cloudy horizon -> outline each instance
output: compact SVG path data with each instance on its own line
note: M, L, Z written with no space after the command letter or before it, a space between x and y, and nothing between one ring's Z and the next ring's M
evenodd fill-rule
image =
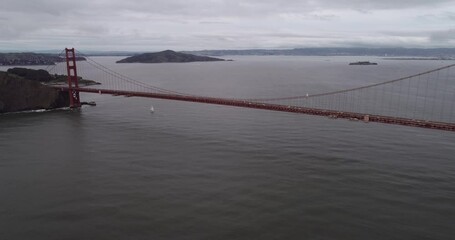
M272 49L318 47L415 47L420 48L453 47L455 42L455 2L448 0L404 0L400 1L384 0L380 1L366 0L308 0L296 1L274 0L178 0L154 1L132 0L128 1L112 0L82 0L76 1L54 0L27 1L23 0L0 0L0 51L18 51L57 49L72 47L85 50L124 51L154 51L166 49L183 50L228 49Z

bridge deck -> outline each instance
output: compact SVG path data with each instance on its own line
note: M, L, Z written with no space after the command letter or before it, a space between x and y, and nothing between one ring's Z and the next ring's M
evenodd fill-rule
M455 123L449 123L429 121L415 119L401 118L389 116L362 114L363 113L343 112L330 110L283 105L257 102L232 99L207 97L185 95L154 93L127 91L90 88L73 88L71 89L80 92L106 94L118 96L155 98L162 99L191 102L222 105L258 109L296 113L311 115L324 116L332 118L340 118L354 120L362 120L368 122L374 122L399 125L409 126L450 131L455 131ZM69 87L54 86L53 88L59 89L63 91L68 91Z

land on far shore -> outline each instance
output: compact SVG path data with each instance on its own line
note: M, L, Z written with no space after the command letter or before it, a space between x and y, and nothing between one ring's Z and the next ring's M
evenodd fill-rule
M187 53L205 56L219 56L242 55L268 56L271 55L298 56L368 56L391 57L422 57L445 58L441 60L450 60L450 58L455 58L455 48L344 48L338 47L332 48L323 47L319 48L305 48L283 49L256 49L234 50L212 50L190 51L183 51Z
M390 57L386 58L382 58L382 59L387 60L455 60L455 57Z
M28 65L55 65L56 63L65 61L65 58L61 57L56 54L47 54L27 52L28 53L0 53L0 66L4 66L21 65L25 66ZM82 61L87 60L83 57L76 57L76 61Z
M119 63L157 63L174 62L227 61L224 59L216 58L212 56L226 56L230 55L249 56L272 56L276 55L291 56L372 56L383 57L384 60L455 60L455 48L326 48L322 47L320 48L305 48L283 49L256 49L234 50L213 50L185 51L177 52L170 50L148 53L141 53L129 51L87 51L86 56L131 56L116 62ZM28 52L4 53L0 53L0 66L7 66L46 65L53 65L59 62L65 61L65 58L49 51L40 53ZM76 61L85 61L85 57L76 56Z

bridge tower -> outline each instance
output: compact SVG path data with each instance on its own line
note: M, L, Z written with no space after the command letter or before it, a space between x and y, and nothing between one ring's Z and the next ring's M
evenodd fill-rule
M79 94L79 91L75 90L74 89L74 88L78 89L79 88L78 84L78 80L76 64L76 60L75 49L73 48L69 49L65 47L66 55L67 70L68 82L68 88L70 103L70 108L78 108L81 106Z

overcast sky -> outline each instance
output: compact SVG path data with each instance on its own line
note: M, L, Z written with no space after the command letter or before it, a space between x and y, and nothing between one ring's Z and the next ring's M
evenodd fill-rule
M0 0L0 51L59 49L66 47L74 47L84 50L118 50L151 51L168 49L181 50L270 48L323 47L455 47L455 0L249 0L78 0Z

